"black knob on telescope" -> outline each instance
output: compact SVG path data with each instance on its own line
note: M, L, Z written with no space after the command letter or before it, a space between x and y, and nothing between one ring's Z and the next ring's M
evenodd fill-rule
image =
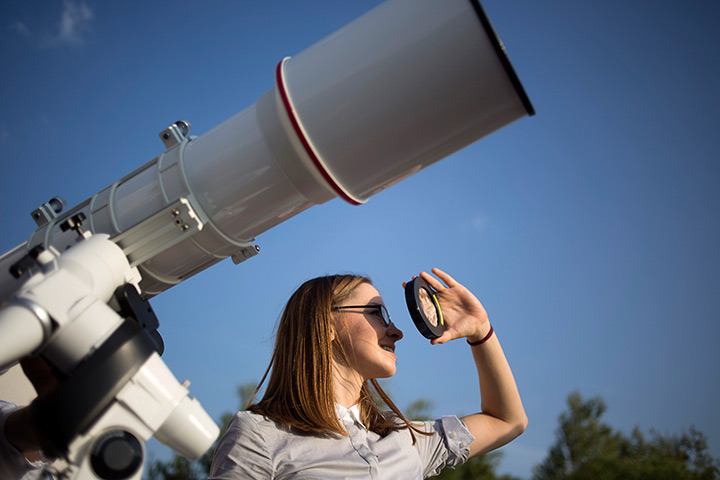
M84 213L81 212L67 219L60 224L61 231L65 232L72 229L76 231L79 235L83 236L82 224L87 218Z
M99 437L92 447L90 462L94 473L103 480L123 480L129 478L136 473L143 463L143 449L139 440L129 432L122 430L114 430L106 433Z
M17 262L10 267L9 272L15 279L19 279L23 275L34 267L38 265L37 258L45 250L42 245L38 245L31 250Z

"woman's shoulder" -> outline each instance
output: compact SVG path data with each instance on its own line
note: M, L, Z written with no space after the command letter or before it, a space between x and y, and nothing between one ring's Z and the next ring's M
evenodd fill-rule
M237 412L232 418L228 428L258 430L277 429L281 426L271 419L262 414L258 414L247 410Z
M232 423L237 423L243 425L255 425L259 424L268 419L263 415L257 414L253 412L247 410L239 411L232 417Z
M209 479L222 478L256 478L255 474L263 472L262 478L271 478L272 466L272 453L268 448L267 438L271 436L271 432L265 427L266 421L262 415L258 415L251 412L241 411L233 416L218 444L212 462Z
M249 411L239 411L233 417L228 426L227 432L232 432L229 434L242 435L252 434L268 440L286 435L290 432L290 428L275 421L267 416Z

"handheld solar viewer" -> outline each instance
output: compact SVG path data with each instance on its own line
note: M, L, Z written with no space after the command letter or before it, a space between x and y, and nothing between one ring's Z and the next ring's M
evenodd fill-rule
M412 319L416 327L422 335L429 339L439 338L445 330L445 324L441 308L434 291L426 281L420 277L416 277L405 285L405 296L408 309Z

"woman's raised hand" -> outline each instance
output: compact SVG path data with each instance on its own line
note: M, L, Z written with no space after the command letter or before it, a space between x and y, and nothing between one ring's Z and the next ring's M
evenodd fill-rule
M447 273L437 268L430 270L435 276L423 271L420 275L436 292L436 296L439 301L446 327L445 332L439 337L431 340L431 344L442 344L454 339L467 337L469 341L478 341L485 337L491 328L486 310L481 303L473 293Z

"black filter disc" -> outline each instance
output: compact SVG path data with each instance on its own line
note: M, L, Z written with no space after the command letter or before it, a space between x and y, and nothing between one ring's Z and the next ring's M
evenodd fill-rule
M412 319L415 325L422 335L430 339L436 338L442 335L445 330L445 325L442 313L434 291L424 279L417 277L406 284L405 289L405 296L408 309Z

